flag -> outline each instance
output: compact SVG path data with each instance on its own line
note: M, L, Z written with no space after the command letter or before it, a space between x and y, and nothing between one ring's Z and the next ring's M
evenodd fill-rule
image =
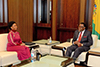
M95 0L93 12L93 16L92 25L92 34L94 34L98 36L98 39L100 39L100 0Z

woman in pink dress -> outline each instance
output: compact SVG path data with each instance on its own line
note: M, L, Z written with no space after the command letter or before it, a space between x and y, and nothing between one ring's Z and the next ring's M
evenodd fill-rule
M28 47L27 48L23 42L22 44L22 41L18 32L17 31L17 24L13 21L12 21L8 23L8 28L9 26L10 32L8 34L8 38L7 51L16 51L17 53L18 59L22 61L23 60L27 59L31 57L30 51Z

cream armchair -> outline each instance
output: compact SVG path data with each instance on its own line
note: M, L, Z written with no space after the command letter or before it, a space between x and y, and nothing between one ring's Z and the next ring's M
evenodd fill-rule
M79 56L75 62L76 63L80 64L78 63L82 62L84 62L88 59L86 59L87 55L88 52L82 52ZM72 39L71 37L70 42L65 42L55 46L65 47L67 50L67 46L68 48L71 44L72 46ZM63 51L55 49L51 49L51 54L56 54L62 56L64 55L61 53ZM92 35L93 41L93 46L92 44L91 49L96 47L97 41L97 36L96 35ZM65 52L66 54L66 51ZM72 54L73 54L73 53L72 52Z
M8 33L3 33L5 34L0 34L0 66L4 66L17 63L20 63L20 60L18 60L17 53L18 52L11 51L13 52L7 51L6 52L7 42L8 42L7 37Z
M100 62L99 64L100 60L100 39L99 41L97 35L95 35L96 38L95 41L96 39L95 44L92 48L93 49L90 49L88 57L88 61L87 64L89 66L96 67L100 67Z
M79 56L76 61L76 63L80 63L80 60L82 62L86 61L87 64L88 53L87 55L88 51L86 52L82 52ZM89 51L94 48L96 48L97 43L97 39L98 39L97 35L94 35L92 34L93 41L93 45L92 45L90 50Z

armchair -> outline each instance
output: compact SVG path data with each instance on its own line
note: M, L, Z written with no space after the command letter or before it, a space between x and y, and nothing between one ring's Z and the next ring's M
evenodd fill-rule
M79 56L75 62L76 63L80 64L78 63L82 62L86 62L87 64L86 60L87 62L87 57L86 59L87 55L88 52L82 52ZM72 39L71 37L70 42L65 42L58 45L55 46L65 47L67 49L68 46L72 45ZM64 55L61 53L63 51L55 49L51 49L51 54L56 54L62 56ZM96 47L97 40L97 36L96 35L92 35L93 41L93 46L92 44L91 49ZM66 51L65 52L66 54ZM73 54L73 53L72 52L72 54Z
M11 51L13 52L7 51L6 52L7 42L8 42L7 37L8 33L3 33L5 34L0 34L0 66L4 66L17 63L20 63L20 60L18 60L17 53L18 52Z

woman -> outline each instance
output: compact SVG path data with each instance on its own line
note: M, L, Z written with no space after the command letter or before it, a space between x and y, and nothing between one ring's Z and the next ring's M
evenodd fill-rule
M10 32L8 34L8 38L7 51L16 51L17 53L18 59L22 61L23 60L30 58L31 56L28 46L27 48L23 42L22 44L22 41L18 32L17 31L17 24L13 21L12 21L8 23L8 28L9 26Z

